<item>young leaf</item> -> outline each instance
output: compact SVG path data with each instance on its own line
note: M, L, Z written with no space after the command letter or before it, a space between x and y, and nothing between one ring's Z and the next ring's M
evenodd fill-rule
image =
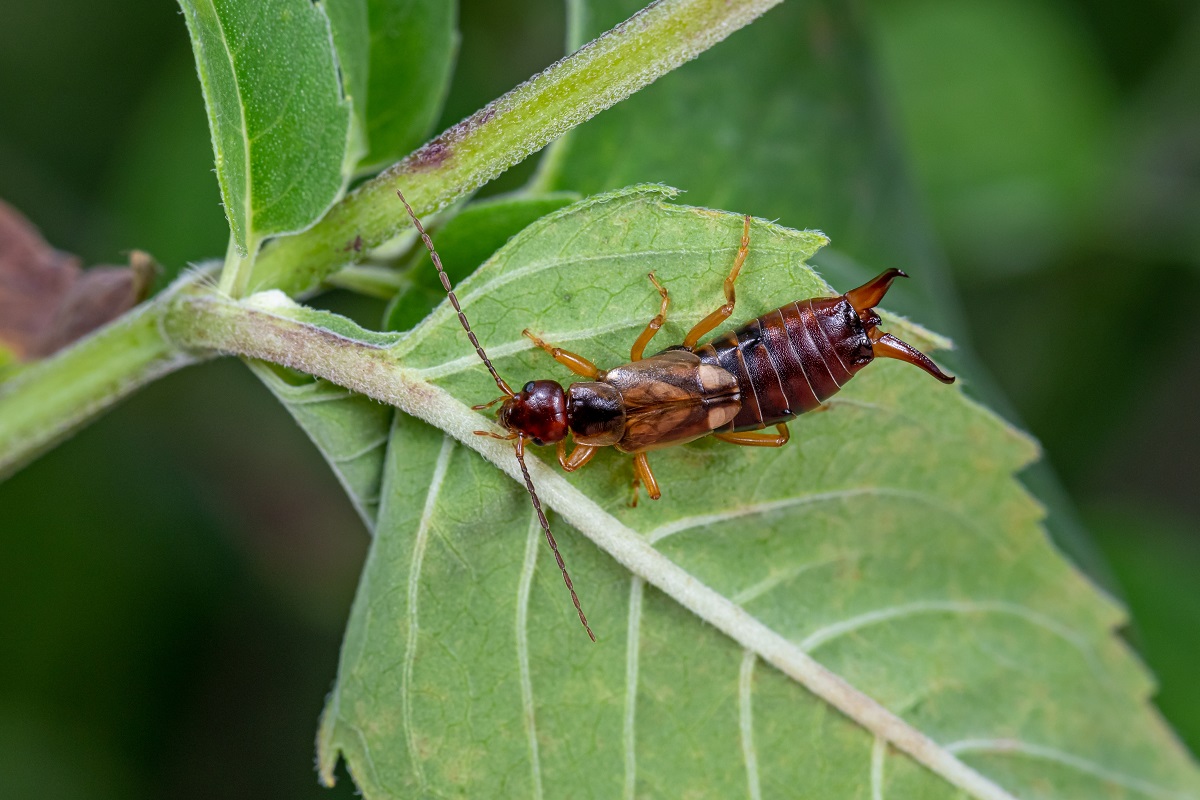
M530 466L600 643L592 647L580 629L522 489L443 433L400 413L393 428L377 528L319 738L321 771L327 781L340 753L367 798L437 795L927 797L1200 797L1200 773L1147 704L1150 679L1113 632L1124 615L1053 549L1039 524L1040 510L1012 475L1037 455L1032 443L993 414L906 364L872 364L833 399L830 411L797 419L792 444L777 450L732 447L711 439L650 454L665 496L629 509L629 459L609 451L572 476L533 461ZM578 203L526 228L460 288L458 295L483 343L508 381L569 376L519 335L525 326L608 367L628 360L628 346L659 305L645 275L651 268L673 295L667 323L650 349L676 344L688 327L721 302L720 287L740 239L741 217L665 203L664 191L643 187ZM458 404L488 399L495 391L445 305L391 349L401 385L377 390L446 429L511 473L515 468L508 446L469 435L487 424ZM787 301L830 291L804 264L824 238L756 221L738 290L737 323ZM941 340L889 316L884 327L929 348ZM331 374L346 367L328 362L349 345L336 343L313 367ZM379 370L372 365L357 383L368 391Z
M365 172L396 161L418 145L433 127L447 91L457 45L456 3L439 0L325 0L322 4L329 17L345 91L353 106L352 144L346 156L350 170Z
M562 60L448 130L377 177L361 185L310 230L299 236L279 239L263 252L245 286L256 291L278 288L295 295L313 289L324 277L354 260L345 256L347 245L358 242L371 249L399 234L408 225L394 214L394 191L398 181L419 213L432 213L475 189L577 125L701 53L749 23L782 0L659 0L568 58Z
M234 242L241 253L253 252L264 237L303 230L321 217L342 190L345 178L343 169L350 128L350 103L344 98L328 19L322 7L307 0L179 0L190 32L209 118L219 183Z

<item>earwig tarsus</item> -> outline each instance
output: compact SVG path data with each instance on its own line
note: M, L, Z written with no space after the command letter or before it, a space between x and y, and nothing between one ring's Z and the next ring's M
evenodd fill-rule
M770 312L701 346L698 341L731 316L736 304L735 283L748 254L751 217L745 216L741 243L732 268L724 283L725 303L692 327L681 344L644 358L644 350L665 322L670 301L667 289L650 273L649 278L661 298L660 310L633 343L628 364L604 371L582 356L548 344L526 329L522 334L583 380L564 387L552 380L529 381L516 393L503 381L470 328L431 241L403 195L398 192L430 254L459 321L503 395L476 410L501 404L496 416L506 435L483 431L475 433L513 441L527 489L581 621L594 640L523 459L526 438L534 445L556 444L559 464L569 473L586 465L601 447L611 446L634 457L633 506L642 485L652 500L662 495L646 458L647 451L682 444L709 434L734 445L781 447L791 438L786 422L818 408L876 356L897 359L915 365L946 384L954 383L927 356L893 335L877 330L882 321L875 310L895 278L908 276L894 267L843 296L802 299ZM566 447L568 433L576 444L569 454ZM754 432L774 425L775 434Z

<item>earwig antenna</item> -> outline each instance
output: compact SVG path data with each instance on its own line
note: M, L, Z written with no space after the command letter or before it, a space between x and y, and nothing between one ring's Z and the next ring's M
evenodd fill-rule
M596 638L588 623L562 557L560 553L530 476L523 457L524 435L517 436L515 451L529 495L548 543L551 548L575 607L580 621L591 640L595 642Z
M589 625L542 507L524 459L524 435L503 436L487 431L474 431L478 435L484 435L499 439L515 439L515 454L521 469L525 484L546 539L552 551L580 620L590 639L595 642L596 638ZM508 385L499 375L471 329L431 240L401 190L397 189L397 195L404 205L426 247L437 270L443 287L458 315L459 320L480 357L504 395L511 398L514 394ZM493 405L497 400L482 406L475 406L476 410Z
M480 344L475 334L472 330L455 294L451 284L432 242L412 208L404 196L401 190L397 189L397 195L404 205L419 234L428 250L439 275L441 283L458 315L459 321L484 364L491 374L500 390L508 397L515 395L505 381L501 378Z

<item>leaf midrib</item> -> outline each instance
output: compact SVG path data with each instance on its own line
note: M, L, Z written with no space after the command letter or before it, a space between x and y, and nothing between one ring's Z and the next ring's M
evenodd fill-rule
M244 162L243 199L244 240L243 245L248 252L251 248L252 208L252 176L250 146L250 141L245 104L239 74L224 23L214 3L209 2L220 37L221 44L228 59L237 102Z

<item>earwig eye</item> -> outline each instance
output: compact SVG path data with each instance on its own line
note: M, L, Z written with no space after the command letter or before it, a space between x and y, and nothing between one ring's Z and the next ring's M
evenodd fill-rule
M531 441L534 445L539 446L543 446L544 444L543 440L537 437L533 437Z
M528 381L524 386L522 390L525 393L530 393L534 391L535 385L533 381Z

